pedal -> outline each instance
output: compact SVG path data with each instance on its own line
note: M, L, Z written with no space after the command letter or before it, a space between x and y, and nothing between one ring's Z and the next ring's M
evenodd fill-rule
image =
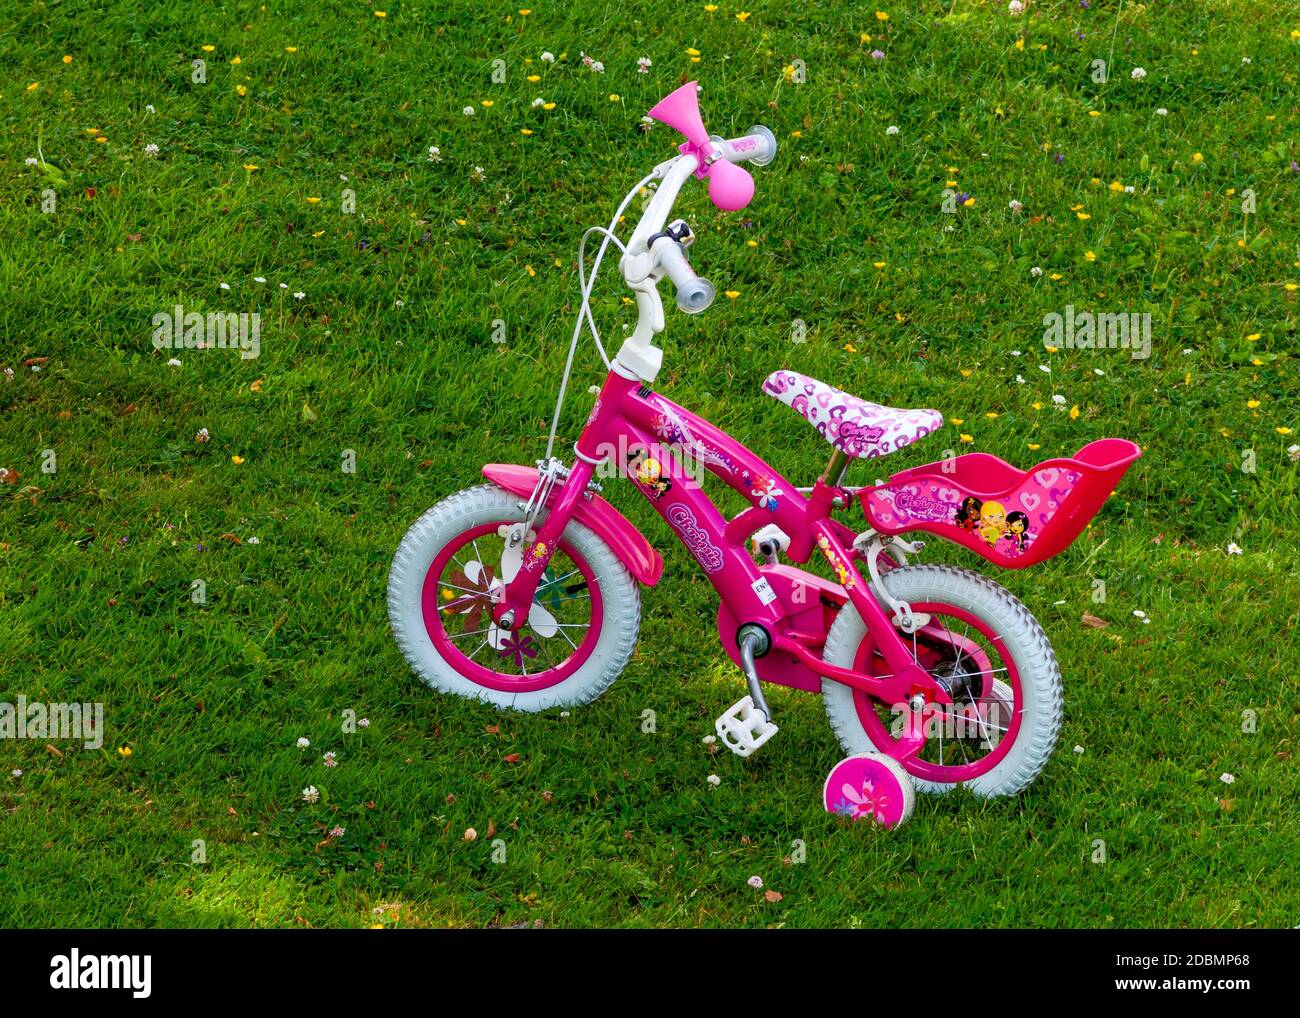
M790 542L790 538L776 526L769 524L758 530L752 535L751 542L753 553L768 564L777 564L778 556L787 552Z
M755 708L752 697L747 695L722 714L715 722L715 730L722 741L734 754L747 758L779 731L779 727L770 722L762 711Z

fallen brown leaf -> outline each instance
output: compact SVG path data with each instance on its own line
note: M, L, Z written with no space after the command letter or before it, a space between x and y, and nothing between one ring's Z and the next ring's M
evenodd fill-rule
M1097 628L1107 628L1110 624L1103 619L1086 612L1081 615L1081 622L1086 626Z

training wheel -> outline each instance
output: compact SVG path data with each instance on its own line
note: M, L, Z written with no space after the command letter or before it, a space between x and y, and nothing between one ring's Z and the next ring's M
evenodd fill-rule
M878 753L866 753L845 758L831 770L824 787L824 805L828 812L856 820L870 818L885 828L897 828L910 817L914 806L915 796L912 780L900 763L891 757Z

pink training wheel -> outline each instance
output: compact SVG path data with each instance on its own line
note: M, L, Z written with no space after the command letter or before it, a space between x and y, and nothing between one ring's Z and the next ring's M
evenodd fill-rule
M905 822L912 813L915 795L910 776L896 760L883 754L868 753L847 757L831 770L824 787L824 806L828 812L855 820L870 818L883 827L894 828Z

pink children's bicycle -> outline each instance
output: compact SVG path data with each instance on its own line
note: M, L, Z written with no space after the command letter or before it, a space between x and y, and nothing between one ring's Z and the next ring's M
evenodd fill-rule
M715 289L692 271L684 254L694 238L684 221L667 222L680 189L691 176L707 181L710 199L724 211L745 208L755 185L739 162L769 163L777 152L774 136L761 126L732 141L709 136L701 122L694 81L663 99L649 114L685 135L677 156L660 164L627 194L608 227L587 230L578 251L583 300L555 410L546 456L535 468L491 463L482 469L489 483L458 492L429 509L408 531L393 557L387 603L396 641L419 677L437 689L527 712L591 701L610 687L632 655L640 623L639 585L656 585L664 563L643 535L600 496L595 472L614 469L637 485L721 595L716 624L722 645L745 675L749 693L717 719L716 731L728 749L747 757L776 733L763 682L821 693L833 729L847 754L825 783L826 809L894 827L911 813L914 787L937 794L962 784L983 797L1018 793L1042 771L1057 741L1062 709L1061 677L1054 653L1039 623L1016 597L979 574L950 566L908 564L923 545L898 535L921 531L951 540L1006 568L1024 568L1065 550L1097 511L1141 450L1122 438L1093 441L1072 458L1050 460L1025 471L981 452L906 470L875 486L845 487L844 476L851 458L873 459L902 449L942 427L939 412L872 404L789 369L771 373L762 388L798 413L833 447L826 469L810 488L798 488L729 435L651 389L663 357L652 341L665 325L657 284L669 278L681 310L698 314L711 304ZM637 324L610 367L568 466L552 455L565 390L584 321L601 347L588 304L603 254L612 242L622 253L620 268L637 301ZM726 519L699 483L705 471L741 494L750 505ZM658 182L626 246L613 232L634 196ZM831 515L857 501L869 525L861 534ZM585 242L593 232L603 237L588 281L583 274ZM794 567L824 555L835 580Z

